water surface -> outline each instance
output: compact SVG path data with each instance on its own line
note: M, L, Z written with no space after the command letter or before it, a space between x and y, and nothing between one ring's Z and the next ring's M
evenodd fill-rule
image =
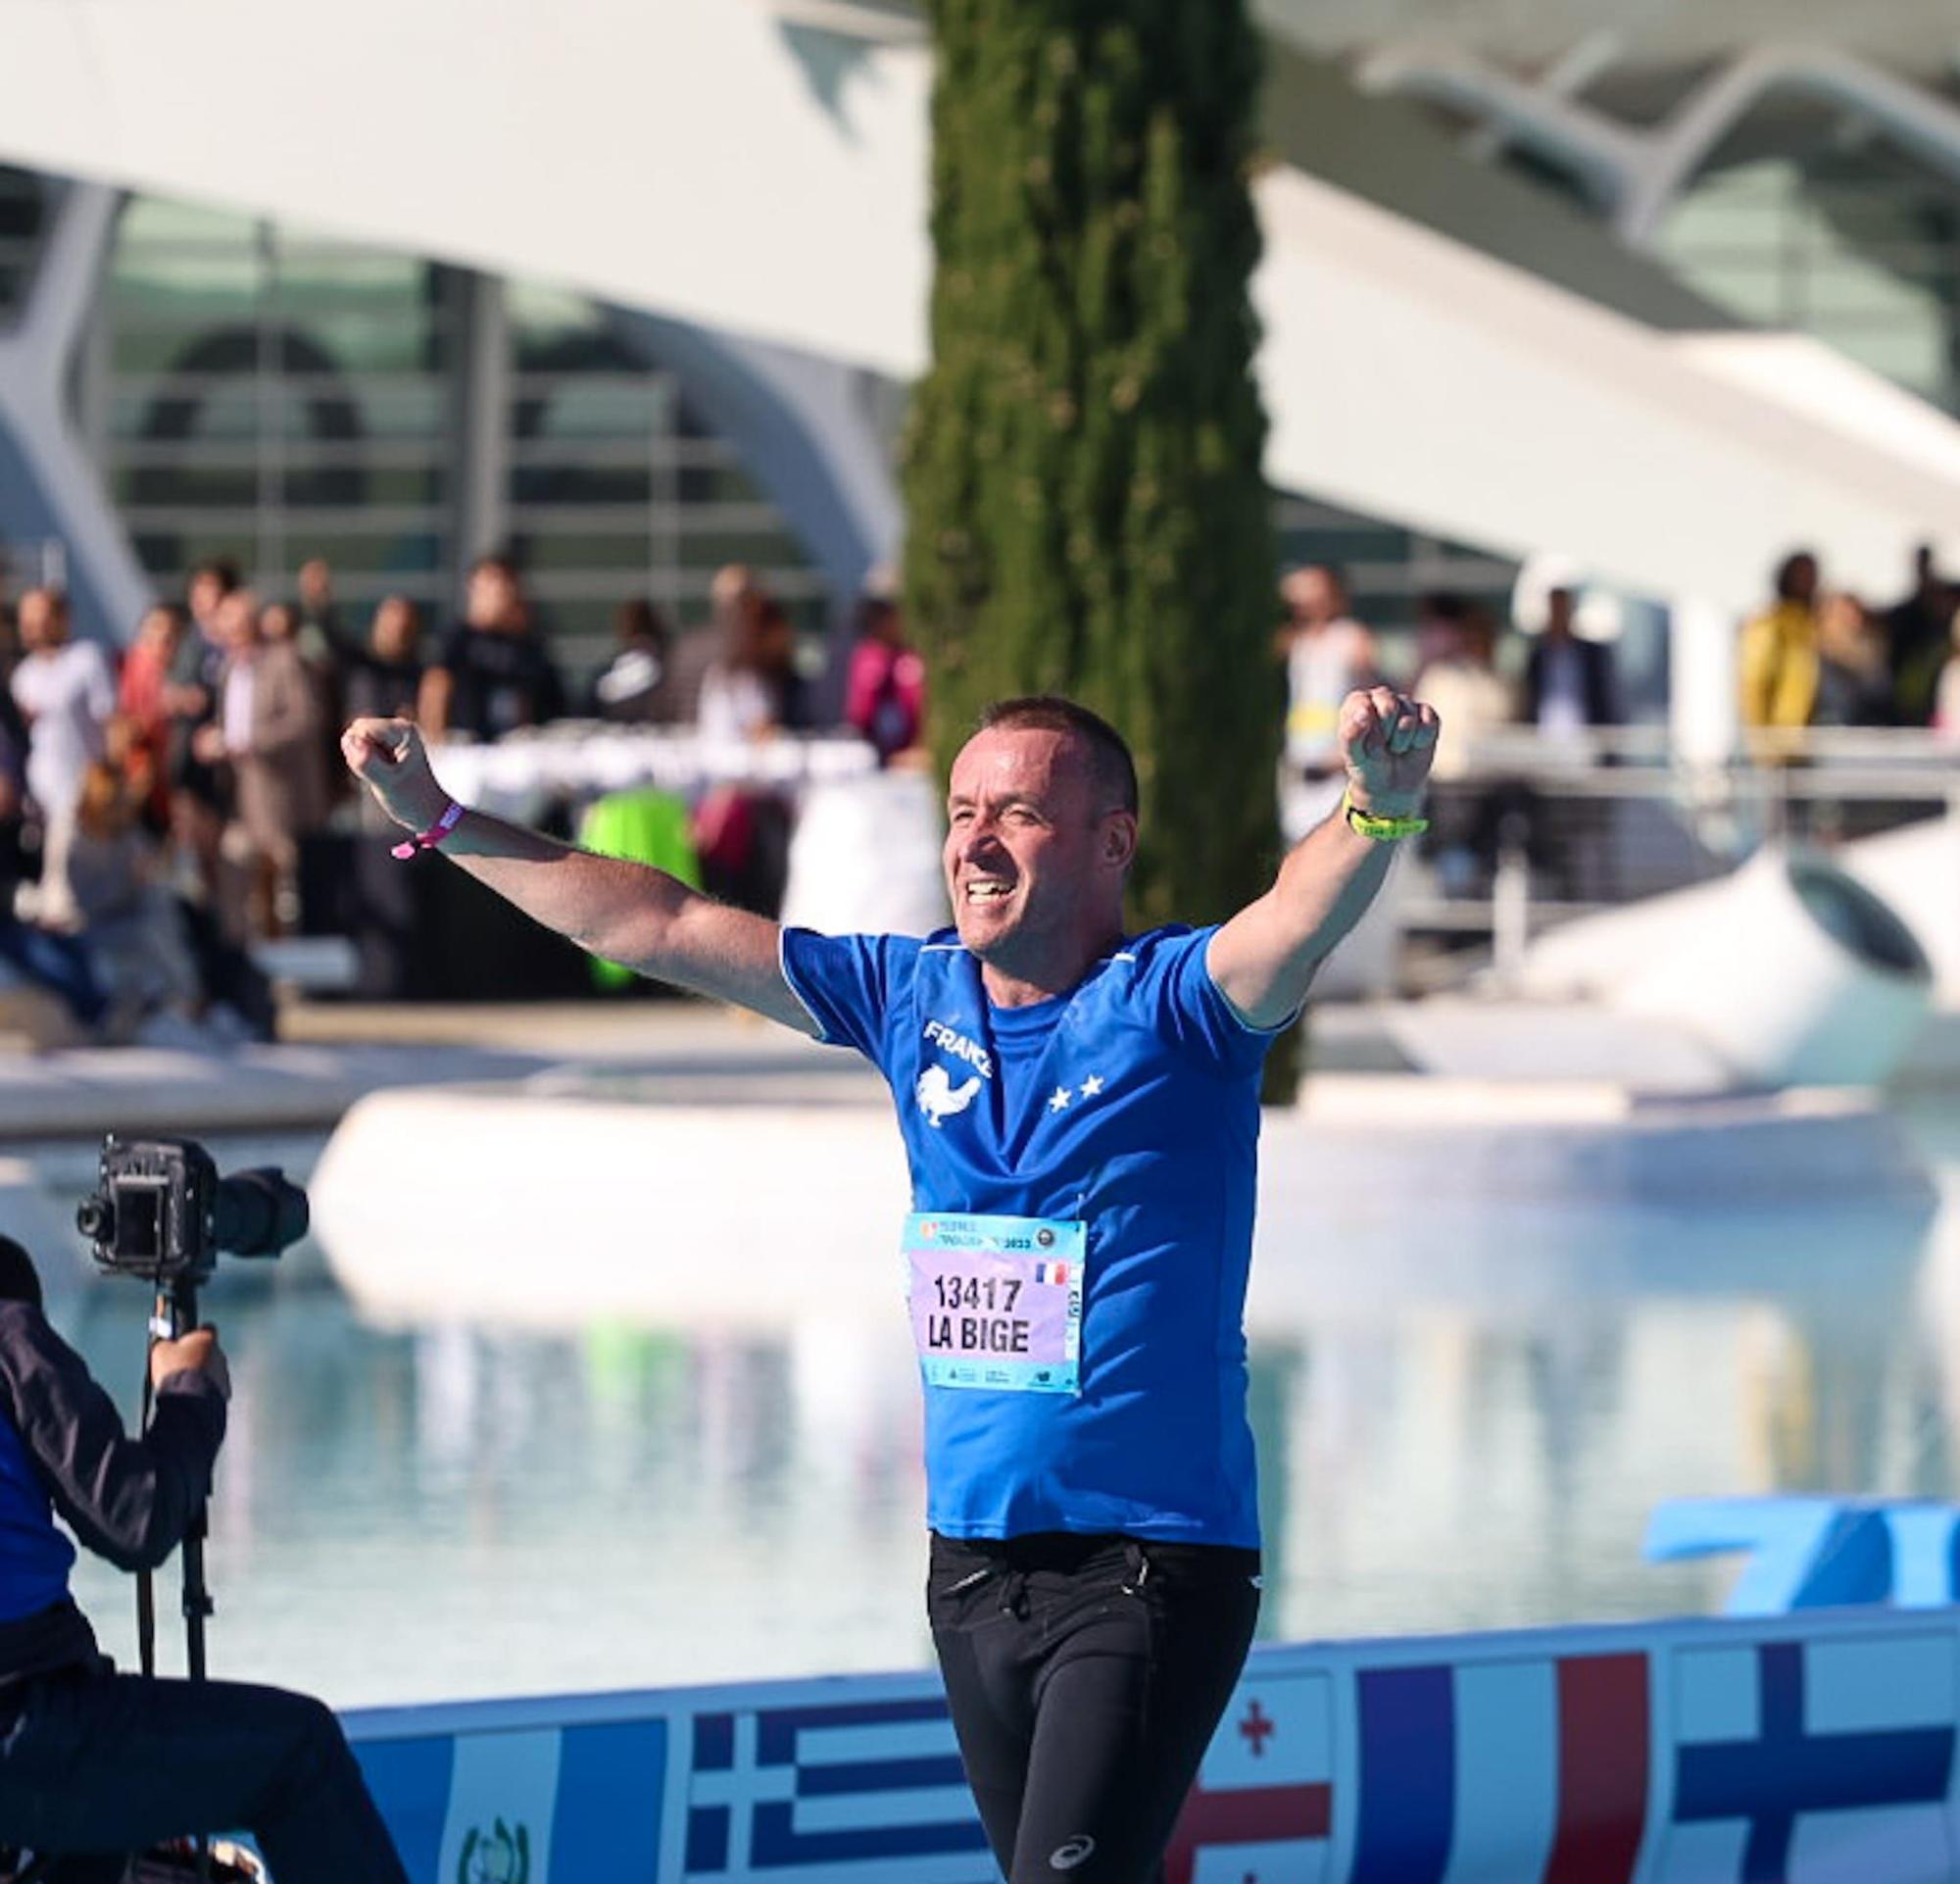
M305 1251L274 1279L238 1265L208 1292L233 1361L237 1396L212 1514L213 1672L313 1688L339 1705L906 1666L926 1661L917 1393L902 1313L746 1336L603 1324L566 1338L445 1324L394 1330L368 1327ZM1912 1115L1943 1192L1940 1210L1435 1213L1420 1196L1344 1205L1337 1234L1298 1253L1306 1308L1253 1343L1252 1395L1268 1540L1267 1634L1285 1639L1632 1617L1711 1610L1728 1583L1720 1565L1644 1566L1638 1552L1648 1510L1665 1496L1800 1490L1953 1496L1960 1409L1960 1108ZM126 1407L134 1396L148 1297L135 1283L101 1282L64 1306L63 1323ZM134 1661L128 1581L91 1562L76 1586L117 1659ZM43 1162L52 1181L79 1188L87 1163L69 1150ZM227 1167L265 1148L220 1146ZM174 1564L161 1608L174 1621Z

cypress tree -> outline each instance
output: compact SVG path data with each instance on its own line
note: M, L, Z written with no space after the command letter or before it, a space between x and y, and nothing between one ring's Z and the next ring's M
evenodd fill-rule
M1133 887L1133 921L1216 920L1267 887L1276 859L1275 768L1284 712L1284 683L1272 652L1275 556L1261 464L1266 425L1251 369L1258 334L1248 287L1261 246L1250 195L1260 49L1243 0L927 0L939 57L933 110L933 367L915 394L906 443L906 605L929 660L933 745L944 767L988 700L1032 691L1067 692L1106 716L1134 744L1144 795L1144 844Z

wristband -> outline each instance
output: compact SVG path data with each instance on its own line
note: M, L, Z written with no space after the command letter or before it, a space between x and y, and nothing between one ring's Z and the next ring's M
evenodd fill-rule
M430 827L391 847L391 857L404 861L414 858L418 852L435 849L458 827L466 808L453 799L439 818Z
M1431 820L1421 817L1395 818L1381 817L1364 812L1353 803L1350 792L1345 792L1342 802L1342 813L1349 826L1360 836L1375 841L1394 841L1428 832Z

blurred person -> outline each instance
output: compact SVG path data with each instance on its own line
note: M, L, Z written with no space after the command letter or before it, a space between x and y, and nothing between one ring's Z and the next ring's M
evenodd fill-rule
M686 633L674 643L669 668L671 701L677 724L694 725L699 720L701 694L709 672L720 664L728 647L745 643L755 634L755 620L764 595L753 571L745 565L727 565L717 570L710 585L710 623Z
M1949 622L1947 654L1936 682L1934 726L1950 740L1960 741L1960 609L1956 609Z
M1577 634L1577 581L1559 579L1545 590L1545 622L1531 642L1523 677L1522 719L1551 739L1572 739L1620 722L1619 695L1612 647ZM1546 794L1521 781L1502 794L1500 817L1514 811L1524 820L1529 857L1551 877L1558 896L1570 902L1608 898L1619 877L1614 866L1616 820L1611 800L1577 791Z
M1557 734L1617 725L1620 718L1613 652L1609 645L1580 636L1574 627L1578 596L1574 587L1560 584L1546 591L1546 622L1530 647L1524 675L1523 720L1544 732Z
M703 678L697 721L697 734L706 745L733 746L768 739L801 724L802 681L796 670L794 628L781 605L757 589L750 589L723 616L721 655ZM780 794L723 782L709 789L695 810L693 835L706 888L737 907L773 917L786 887L793 819L790 805Z
M1322 561L1290 570L1280 584L1286 618L1279 636L1287 668L1288 703L1285 754L1296 778L1312 785L1340 776L1341 769L1338 732L1341 705L1351 691L1374 685L1381 673L1373 636L1352 617L1345 573L1336 566Z
M796 671L794 627L776 600L758 592L723 617L718 657L703 677L697 713L697 731L706 742L739 743L765 738L801 722L798 709L802 685Z
M905 1259L925 1407L929 1619L964 1766L1002 1874L1021 1883L1152 1878L1253 1636L1261 1582L1257 1459L1249 1417L1243 1306L1253 1239L1260 1075L1274 1038L1298 1018L1318 967L1360 917L1386 878L1397 841L1416 833L1437 722L1428 707L1377 688L1344 708L1345 806L1288 854L1270 887L1221 926L1126 933L1123 905L1140 836L1137 768L1119 732L1075 703L1051 697L998 702L954 762L943 870L956 922L933 937L822 935L721 907L659 869L589 854L452 803L412 725L357 721L342 738L347 761L394 821L540 922L595 953L865 1057L890 1084L912 1173Z
M140 818L140 801L125 778L107 763L89 766L58 868L69 916L90 955L98 981L113 1004L112 1033L124 1036L143 1020L166 1009L187 1018L201 1004L202 988L173 898L160 880L160 857Z
M1894 695L1892 674L1884 625L1873 618L1856 595L1835 590L1823 597L1818 610L1818 676L1811 722L1815 726L1877 727L1893 723Z
M504 555L481 557L467 574L465 619L452 629L423 678L418 711L419 723L432 740L459 735L490 741L520 727L540 726L563 716L564 696L561 679L538 636L514 565Z
M245 917L250 932L263 937L284 933L292 924L300 838L318 827L326 809L326 782L319 772L319 703L314 680L291 638L266 639L257 599L250 590L237 589L221 603L218 626L229 651L220 685L220 717L200 735L201 757L230 768L235 815L226 834L227 849L246 873Z
M415 718L425 670L420 652L422 626L419 611L411 599L397 595L383 598L371 619L368 646L351 656L346 669L345 694L347 709L353 717Z
M633 597L621 603L613 616L614 654L594 677L588 692L587 708L592 718L628 724L670 724L676 719L671 633L664 616L648 597Z
M1893 697L1891 722L1908 726L1929 724L1934 711L1936 690L1947 649L1949 624L1960 596L1952 582L1938 570L1934 546L1922 543L1913 552L1911 590L1884 615Z
M1809 550L1797 550L1787 557L1775 571L1775 602L1744 625L1739 654L1741 720L1746 728L1789 731L1809 726L1814 716L1819 676L1817 603L1821 585L1819 561Z
M168 746L172 716L169 698L172 670L188 624L185 613L172 604L159 604L147 610L124 656L118 690L118 710L130 723L137 738L154 748L161 762Z
M166 763L173 829L181 856L189 862L195 892L214 908L220 899L220 838L229 813L228 772L200 756L201 736L218 712L219 692L227 656L218 618L225 598L239 586L238 568L226 559L209 559L194 566L187 578L185 608L190 625L178 638L163 698L171 719Z
M11 692L29 729L25 774L28 791L50 829L59 829L72 816L86 767L103 757L104 726L117 705L116 681L104 650L93 641L72 640L68 598L58 589L37 586L22 596L18 615L25 653L13 676Z
M1418 643L1430 653L1414 683L1416 693L1436 710L1443 726L1431 770L1431 826L1423 847L1447 894L1467 894L1487 883L1496 865L1506 815L1521 808L1515 784L1476 774L1474 749L1479 737L1515 721L1513 694L1495 669L1495 625L1488 615L1454 593L1436 592L1421 599Z
M909 644L896 591L896 575L889 566L878 566L868 575L858 607L858 632L847 674L845 719L873 746L882 767L918 746L923 735L925 705L925 669L923 660Z
M313 557L304 562L297 572L296 637L303 657L320 673L335 674L356 651L335 599L331 567L324 558Z

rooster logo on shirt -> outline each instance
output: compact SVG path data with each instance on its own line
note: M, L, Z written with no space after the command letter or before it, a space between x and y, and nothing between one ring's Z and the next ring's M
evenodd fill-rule
M953 1086L951 1077L943 1066L934 1063L923 1070L915 1083L915 1099L934 1130L941 1128L946 1117L955 1116L966 1110L978 1093L982 1082L977 1074L969 1077L957 1087Z

